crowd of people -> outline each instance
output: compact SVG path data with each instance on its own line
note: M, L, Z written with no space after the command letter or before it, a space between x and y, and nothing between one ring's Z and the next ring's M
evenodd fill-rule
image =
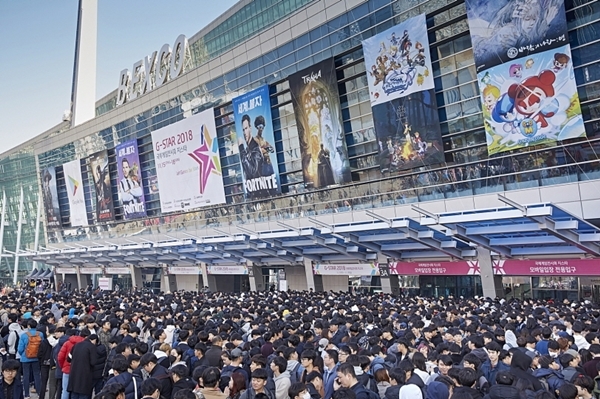
M173 293L82 291L42 294L17 290L0 297L0 350L1 358L0 399L29 399L34 391L40 399L177 399L588 399L600 397L600 308L589 302L526 300L400 297L389 294L364 294L312 292L259 292L237 293L184 292Z

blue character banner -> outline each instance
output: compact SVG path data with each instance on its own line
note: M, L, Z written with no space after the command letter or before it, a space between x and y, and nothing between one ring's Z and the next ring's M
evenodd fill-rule
M483 106L483 115L487 137L488 151L490 155L533 145L554 145L556 141L571 139L586 136L571 60L570 46L566 45L555 49L525 57L516 59L511 62L496 66L478 74L478 80Z
M247 199L265 198L281 193L277 160L275 152L275 144L268 85L265 85L232 99L239 152L243 173L243 185L245 194Z
M362 42L372 107L415 92L434 88L434 82L432 73L431 60L425 13L411 18L393 27Z
M515 59L533 55L568 44L567 27L565 12L564 0L465 0L467 13L474 54L475 64L479 72Z

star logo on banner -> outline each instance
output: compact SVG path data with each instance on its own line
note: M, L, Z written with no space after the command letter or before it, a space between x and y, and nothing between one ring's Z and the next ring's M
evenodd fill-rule
M467 264L469 268L468 275L480 275L480 267L478 263L478 261L467 261Z
M199 175L200 179L200 193L204 194L211 173L219 174L220 166L218 156L218 144L217 140L211 137L206 125L201 125L201 146L188 155L192 157L200 166L200 171Z
M494 275L505 275L506 273L504 269L504 266L505 260L495 260L497 261L493 261L493 269Z
M72 197L75 197L77 191L80 184L77 180L70 176L68 176L68 177L72 191Z

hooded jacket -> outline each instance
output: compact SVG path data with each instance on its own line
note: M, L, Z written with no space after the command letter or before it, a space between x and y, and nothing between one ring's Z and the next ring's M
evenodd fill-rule
M82 342L85 338L78 336L71 336L62 346L58 354L58 365L62 370L63 374L70 374L71 363L67 359L68 355L70 354L71 350L75 344Z
M446 385L442 383L437 381L432 381L428 386L426 395L426 399L449 399L449 390Z
M527 380L531 382L535 391L543 389L543 387L539 380L530 373L530 367L532 358L520 351L514 351L513 354L511 363L510 372L517 378Z
M142 396L141 391L142 379L128 372L124 372L113 377L108 380L106 384L117 383L122 385L125 389L125 399L136 399ZM136 388L137 384L137 398L135 396ZM133 382L135 378L135 383Z
M559 389L565 382L564 376L559 372L555 370L548 368L541 368L533 371L533 376L540 380L544 379L548 385L549 390L553 392Z
M15 322L10 324L8 328L9 328L9 332L7 340L8 354L15 355L17 359L20 359L20 355L18 353L17 340L23 332L23 330L19 324Z
M522 399L519 391L515 386L509 385L495 384L497 385L492 386L489 393L483 399Z
M290 373L286 370L278 376L274 376L273 378L275 385L275 399L288 399L288 391L291 386Z
M399 391L399 399L423 399L423 395L421 389L417 386L413 384L408 384L403 386L402 386Z

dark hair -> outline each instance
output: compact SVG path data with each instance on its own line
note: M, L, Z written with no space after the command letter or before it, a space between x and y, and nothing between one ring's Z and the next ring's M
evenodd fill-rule
M279 356L272 358L272 363L275 364L275 365L279 371L279 373L284 373L287 367L287 360L280 356Z
M356 374L354 370L354 365L353 367L350 363L346 362L347 363L342 363L342 364L338 366L338 370L337 371L345 375L350 375L354 378L356 378Z
M309 373L308 373L305 378L306 383L311 383L315 378L319 378L323 381L323 377L321 373L317 371L313 371Z
M127 371L129 367L129 363L126 358L122 355L115 355L115 356L112 361L111 366L112 368L120 374L125 372Z
M290 399L293 399L299 395L299 393L307 389L305 384L301 382L297 382L292 384L288 390L288 395Z
M252 362L257 364L261 366L260 368L265 368L266 366L266 358L263 356L259 354L252 356L251 361ZM294 351L296 350L293 348L288 348L291 349Z
M104 386L101 392L96 395L93 399L116 399L120 394L125 392L125 388L121 384L117 383L112 383Z
M6 361L2 362L2 371L9 370L17 370L17 372L20 368L20 363L18 360L12 359L7 359Z
M343 388L343 387L334 392L332 396L333 399L356 399L356 394L352 389L348 388ZM289 398L292 399L294 398Z
M510 371L506 370L504 371L499 371L497 375L496 376L496 383L500 385L513 385L514 381L514 377Z
M467 353L464 357L463 359L463 363L465 361L471 364L473 364L475 370L478 370L481 365L481 360L475 354L471 353Z
M562 399L575 399L578 395L578 391L576 386L570 383L566 382L558 389L559 393L559 398Z
M150 396L157 390L161 391L160 390L162 386L161 382L157 379L152 377L143 381L142 385L141 386L141 391L142 395L146 396Z
M236 371L231 376L231 380L233 381L233 385L230 391L230 397L234 397L240 392L244 391L246 388L246 378L242 372Z
M444 365L448 366L452 366L453 364L452 358L448 355L440 355L438 359L438 362L442 362Z
M589 393L592 393L595 387L594 380L590 377L586 375L580 374L578 374L572 381L572 383L576 386L578 386L584 389Z
M477 380L477 372L469 368L464 368L459 371L458 376L458 380L461 386L470 387L474 385Z
M190 390L186 389L181 389L177 391L173 397L173 399L196 399L196 395Z
M35 319L29 319L27 322L27 327L33 329L37 328L38 323L37 322Z
M259 368L252 371L251 376L252 379L261 379L266 380L268 379L268 375L266 370L262 368Z
M337 364L339 360L339 355L337 351L333 349L328 349L324 351L328 354L328 355L334 362L334 364Z
M185 365L181 364L173 366L170 370L171 374L177 375L180 379L185 377L188 376L188 369Z
M204 388L205 387L213 388L217 386L221 377L221 374L218 368L214 367L208 367L202 374L202 379Z

